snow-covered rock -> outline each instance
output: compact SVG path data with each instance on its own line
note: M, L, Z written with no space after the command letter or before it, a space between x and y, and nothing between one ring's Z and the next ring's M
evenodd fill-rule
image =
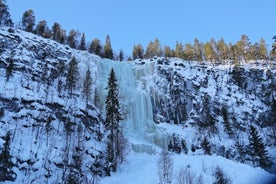
M187 62L176 58L155 58L146 60L136 60L132 62L119 62L100 58L85 51L79 51L51 40L42 38L36 35L12 28L0 28L0 109L0 149L5 142L4 138L8 131L12 134L12 139L10 147L14 165L13 170L16 174L16 183L62 183L66 177L82 175L82 183L89 183L97 172L101 172L101 158L105 151L104 133L102 124L105 112L104 106L108 76L112 68L115 70L119 86L119 96L121 104L121 109L124 119L120 122L131 145L130 153L117 173L113 173L111 177L102 178L102 183L158 183L157 165L159 153L162 148L171 150L174 163L173 183L177 183L177 175L180 168L188 168L197 177L201 176L205 184L214 182L213 173L216 166L220 166L234 183L266 183L273 180L276 176L258 167L245 154L245 160L241 159L236 144L240 142L245 148L248 144L249 125L254 125L259 132L274 165L269 171L276 173L276 122L271 122L272 102L276 95L276 72L275 61L262 61L247 63L242 66L229 65L214 65L210 63ZM80 74L76 89L71 97L65 87L66 78L69 62L74 55L77 60ZM89 67L93 81L91 99L87 105L82 93L82 87L86 71ZM229 135L225 129L222 107L226 109L228 119L234 133ZM210 155L206 156L202 144L205 137L211 146ZM7 80L6 72L8 65L13 60L12 76ZM80 167L81 173L76 173L76 167Z

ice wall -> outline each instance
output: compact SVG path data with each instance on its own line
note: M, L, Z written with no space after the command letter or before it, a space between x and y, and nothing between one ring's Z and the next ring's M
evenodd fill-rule
M147 93L145 89L146 85L146 81L143 80L143 76L149 71L142 70L137 72L133 67L133 63L127 62L121 62L104 59L98 62L98 78L97 91L99 95L100 101L100 107L104 113L105 108L104 103L107 93L107 85L109 74L112 68L114 69L117 78L119 89L119 94L120 102L125 114L125 119L120 122L123 127L128 138L131 144L133 149L138 152L155 153L155 145L162 145L162 136L160 136L156 130L156 126L153 120L153 116L151 98L149 93Z

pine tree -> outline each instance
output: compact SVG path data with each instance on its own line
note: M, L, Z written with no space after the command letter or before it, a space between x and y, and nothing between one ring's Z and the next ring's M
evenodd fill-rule
M227 184L231 183L230 179L226 176L222 169L218 166L217 166L214 172L214 174L215 180L213 184Z
M76 87L76 86L78 79L79 76L78 63L75 57L74 55L73 57L69 63L69 67L66 80L66 86L69 91L70 96L72 97L73 92L73 89L77 88Z
M213 62L214 62L216 58L216 54L213 48L211 43L209 42L207 42L204 46L204 50L205 60L207 60Z
M232 126L229 121L228 116L227 109L224 107L222 107L221 112L223 119L223 123L225 132L230 136L232 136L234 134Z
M257 130L252 124L250 127L249 141L248 152L252 158L253 163L257 165L255 166L259 166L265 169L269 169L272 165L272 162L268 155L268 153L262 140L262 139Z
M184 56L184 51L183 44L178 42L176 43L175 52L175 57L182 58L183 60Z
M86 103L87 106L89 99L90 101L91 95L91 90L92 92L91 88L92 84L92 79L90 70L88 69L86 72L86 73L83 85L83 92L85 97Z
M86 50L86 46L85 35L86 34L82 33L81 40L79 48L81 50Z
M10 77L14 76L13 75L14 65L14 60L10 58L7 59L8 63L6 70L6 81L9 81Z
M275 97L273 97L270 107L271 109L269 115L271 124L270 122L270 125L272 125L276 126L276 101Z
M79 32L78 32L73 29L71 29L71 31L69 33L67 41L69 46L72 48L76 49L77 48L79 35L80 35Z
M169 46L165 46L164 49L164 53L165 57L175 57L175 53L173 49L172 50Z
M188 43L186 45L185 43L184 50L184 60L191 61L195 59L195 57L194 48L192 44Z
M68 41L68 45L72 48L77 48L77 37L79 36L78 32L73 29L69 32Z
M34 31L35 21L35 17L34 13L32 9L28 9L30 10L25 11L22 18L21 22L22 26L22 29L28 32L32 32Z
M194 46L195 60L198 61L203 61L203 57L202 59L203 55L203 52L202 45L197 38L194 40L194 43L193 48Z
M44 20L41 21L40 20L36 27L36 31L35 29L36 34L45 38L50 38L51 36L51 31L48 27L47 24L48 23Z
M266 60L268 57L268 53L266 44L264 39L262 37L259 42L259 58L258 59L262 60Z
M94 39L91 43L89 48L89 52L96 55L101 56L102 54L102 47L100 43L100 40L98 39Z
M138 59L143 59L144 55L144 49L142 45L140 44L136 45L134 45L132 53L132 56L133 60Z
M52 39L60 43L64 43L66 36L65 30L62 29L60 24L56 22L55 22L52 27Z
M120 49L119 56L119 61L123 61L124 59L124 53L122 49Z
M152 58L156 56L159 57L161 57L163 53L159 40L156 38L154 42L151 41L151 43L150 41L146 49L145 58Z
M2 150L1 148L0 159L0 181L14 181L16 178L16 173L11 169L15 166L14 165L12 161L12 156L10 152L11 135L8 131L4 139L5 140Z
M237 42L238 55L239 55L240 59L245 59L243 60L248 61L250 57L250 53L251 55L250 50L251 44L249 40L249 37L247 35L243 34L241 37L240 41Z
M223 38L222 38L218 41L217 45L219 58L221 61L226 61L224 60L228 59L228 48L226 44L225 43Z
M113 51L111 45L111 39L109 35L108 36L107 34L105 43L104 48L104 57L110 59L114 59L114 56Z
M117 168L118 156L120 150L119 149L119 135L120 131L119 122L121 119L119 102L118 95L118 86L116 76L114 70L115 69L112 69L109 76L108 81L108 95L107 95L105 103L106 107L106 118L104 123L105 125L106 130L108 130L107 154L107 166L106 170L109 171L113 171L115 172Z
M5 0L0 0L0 26L6 26L13 27L13 23L9 12L8 9L8 7Z

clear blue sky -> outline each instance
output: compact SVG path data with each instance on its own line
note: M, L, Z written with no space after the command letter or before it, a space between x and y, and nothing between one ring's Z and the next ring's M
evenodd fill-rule
M148 42L158 38L162 45L167 45L174 48L177 40L183 43L193 43L195 37L204 42L208 41L212 38L217 39L224 38L225 41L234 43L239 40L242 34L248 35L252 43L260 40L261 36L271 48L272 38L276 33L276 15L275 17L276 4L276 0L172 0L115 0L48 0L7 0L8 5L14 22L19 23L25 10L31 9L35 12L36 21L45 20L48 22L48 26L51 28L54 22L59 22L68 33L71 29L75 29L86 34L86 41L91 41L95 38L101 39L103 45L107 34L111 35L111 41L113 50L118 51L122 49L130 56L134 44L141 43L146 48Z

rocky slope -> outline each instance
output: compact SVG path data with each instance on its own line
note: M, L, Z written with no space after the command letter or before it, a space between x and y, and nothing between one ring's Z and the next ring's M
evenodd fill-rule
M73 178L81 178L80 182L84 183L93 180L93 176L102 174L102 156L105 152L104 131L102 120L104 116L104 104L108 74L113 67L118 79L122 112L125 116L122 125L129 140L132 151L153 154L157 153L162 147L176 153L191 155L201 155L205 154L218 155L256 167L260 166L250 156L247 150L249 144L250 126L254 125L261 137L270 157L274 164L268 171L276 173L276 123L274 98L276 98L276 67L275 62L256 61L238 66L233 65L229 62L224 65L213 65L207 62L203 63L189 62L174 58L154 58L147 60L136 60L132 62L119 62L103 59L83 51L78 51L52 41L16 29L6 28L1 28L0 33L0 137L0 143L2 150L10 134L10 150L12 170L9 176L16 183L60 183ZM65 86L69 62L74 55L78 61L79 75L77 86L71 96ZM87 105L82 90L85 73L89 67L93 81L91 99Z

